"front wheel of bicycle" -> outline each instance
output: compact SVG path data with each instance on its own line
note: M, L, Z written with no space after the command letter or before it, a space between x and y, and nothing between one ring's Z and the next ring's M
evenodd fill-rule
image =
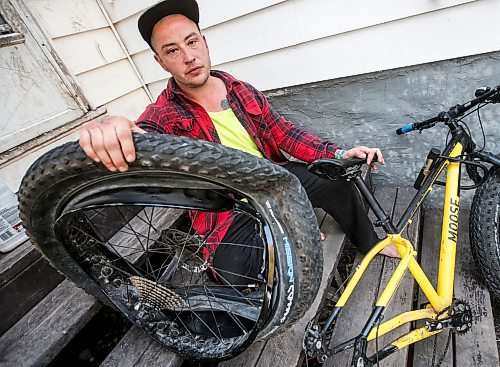
M317 293L322 271L322 256L316 219L310 203L298 180L286 170L265 160L212 143L179 137L144 134L135 138L137 158L126 173L112 173L88 158L76 143L69 143L46 154L33 164L25 176L20 189L20 213L32 241L51 263L81 288L122 312L127 318L160 343L189 359L227 359L244 350L255 338L264 338L284 329L303 315ZM218 224L223 227L236 217L253 228L258 238L253 244L261 262L259 273L245 276L236 284L227 280L232 274L212 264L214 228L207 224L215 214L219 216ZM221 242L220 246L243 246L238 243Z
M494 297L500 300L500 194L500 169L495 167L490 169L489 176L485 183L478 188L475 193L471 209L470 224L470 239L473 256L484 278L487 285Z

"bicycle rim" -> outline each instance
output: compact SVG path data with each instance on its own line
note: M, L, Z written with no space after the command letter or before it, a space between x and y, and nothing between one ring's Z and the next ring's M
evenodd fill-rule
M56 236L78 264L118 309L132 322L162 344L190 358L201 359L214 359L229 358L245 348L253 341L272 311L272 297L274 289L274 250L271 232L250 199L236 190L212 181L208 178L175 172L159 172L149 171L145 180L144 173L129 173L117 180L111 175L90 182L68 194L58 209L54 229ZM245 217L254 224L262 245L262 271L256 276L246 277L245 282L235 285L225 280L225 273L211 264L213 245L212 233L195 227L191 218L208 213L225 212ZM220 246L241 246L243 245L222 242Z

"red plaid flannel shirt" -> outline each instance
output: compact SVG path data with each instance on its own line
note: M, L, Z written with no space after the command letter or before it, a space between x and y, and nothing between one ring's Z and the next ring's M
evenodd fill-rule
M331 158L339 148L336 144L324 141L300 128L278 114L268 102L264 95L249 84L238 80L225 72L212 70L211 75L221 79L225 84L227 91L227 100L238 119L250 135L266 159L278 164L284 164L288 162L281 150L305 162L311 162L320 158ZM154 133L178 135L220 143L220 139L214 126L208 114L202 106L188 99L171 77L167 87L160 95L155 103L149 105L136 122L138 126L147 131ZM233 219L229 212L222 213L200 213L191 215L193 226L199 233L204 235L209 234L210 250L212 254L222 240Z

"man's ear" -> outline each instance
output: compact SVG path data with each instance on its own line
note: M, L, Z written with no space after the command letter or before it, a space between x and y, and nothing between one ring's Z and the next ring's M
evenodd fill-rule
M207 43L205 35L202 35L202 38L204 42L205 46L206 47L208 52L209 52L209 50L208 43Z
M154 58L160 65L165 71L170 72L167 68L166 66L161 59L158 54L155 53L154 56Z

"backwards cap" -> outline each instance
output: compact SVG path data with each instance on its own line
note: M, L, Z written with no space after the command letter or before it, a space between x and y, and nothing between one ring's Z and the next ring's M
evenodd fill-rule
M164 0L149 8L139 17L138 26L141 36L149 45L153 49L151 42L151 37L154 26L163 18L166 16L174 14L180 14L185 16L198 25L199 21L199 10L197 2L194 0Z

